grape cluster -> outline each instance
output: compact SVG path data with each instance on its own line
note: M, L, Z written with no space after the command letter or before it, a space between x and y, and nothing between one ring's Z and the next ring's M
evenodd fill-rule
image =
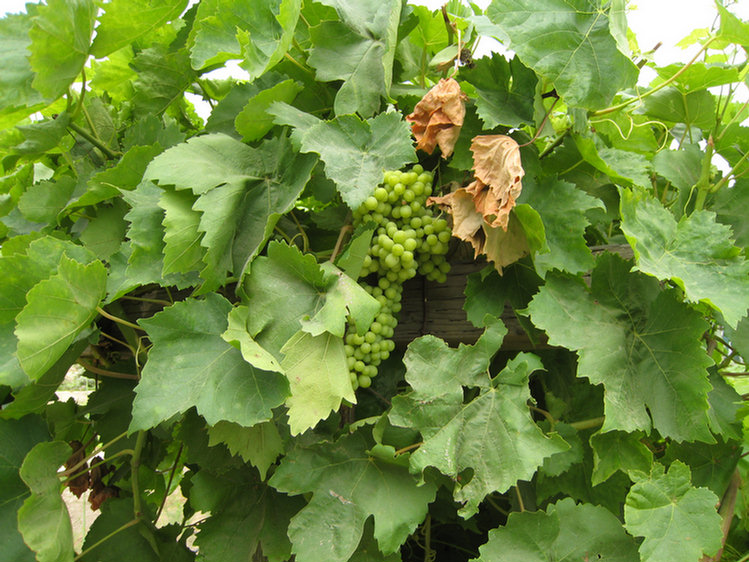
M353 387L369 387L381 361L387 359L395 346L392 338L401 306L402 283L420 273L430 280L444 282L450 267L445 258L451 233L446 220L434 216L431 209L426 207L427 198L431 195L433 175L416 164L410 171L385 171L384 180L354 213L354 227L373 221L377 226L364 261L360 283L381 305L380 311L364 336L357 334L353 323L349 322L345 339L345 349Z

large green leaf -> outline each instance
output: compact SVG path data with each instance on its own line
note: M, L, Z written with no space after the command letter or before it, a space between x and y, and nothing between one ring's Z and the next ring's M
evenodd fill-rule
M250 74L250 78L256 78L272 67L283 57L290 45L301 6L301 0L260 0L238 3L233 0L208 0L200 3L195 19L196 23L192 31L193 43L190 50L193 68L198 69L231 59L244 58L244 67Z
M716 113L714 96L706 90L683 92L674 87L667 87L644 99L644 110L650 117L673 123L683 123L687 125L704 129L710 129L715 125Z
M584 212L597 208L604 208L603 203L578 189L573 184L553 178L543 178L536 182L530 182L524 188L518 203L528 203L539 213L543 222L546 241L549 251L538 253L533 260L538 275L545 276L547 272L555 268L573 273L590 270L593 265L593 257L584 237L586 227L590 224Z
M83 562L114 562L118 560L129 559L145 562L158 562L160 559L151 542L152 533L144 522L121 529L126 524L132 522L134 510L132 498L113 498L107 500L102 506L99 515L92 524L86 535L82 550L87 550L100 541L106 539L106 543L102 543L103 548L95 549L79 559Z
M423 387L409 394L394 397L389 419L395 425L419 429L424 442L410 458L411 469L419 474L432 465L455 482L454 499L463 504L460 514L467 518L476 513L480 502L491 492L505 492L519 480L529 480L547 457L568 449L569 445L557 435L546 436L531 418L527 403L530 398L528 383L530 373L543 368L539 359L531 354L519 353L493 380L489 380L488 369L477 371L478 363L463 371L461 377L484 377L481 394L464 404L463 390L449 366L434 356L428 367L421 362L408 365L406 380L430 377L434 381L435 389ZM425 336L409 347L416 349L429 342ZM466 469L471 469L473 474L468 483L462 483Z
M99 25L96 30L96 36L91 48L91 54L98 58L104 57L159 28L166 23L176 19L182 12L187 4L187 0L113 0L105 5L105 13L99 17Z
M625 531L616 517L605 508L588 504L575 504L574 500L568 498L547 507L546 512L512 512L505 526L489 531L489 541L480 548L481 555L475 562L571 562L579 560L604 560L614 562L639 562L636 543Z
M631 534L644 538L639 550L643 562L669 562L675 560L699 560L702 555L713 556L721 546L721 519L715 507L719 499L708 489L691 487L689 468L679 461L674 461L666 474L661 464L655 464L653 472L649 477L636 482L627 495L624 511L625 526Z
M745 248L749 246L749 221L746 220L746 214L744 210L749 207L749 180L745 179L738 179L732 187L725 187L716 193L710 209L717 214L717 220L724 224L730 225L732 229L732 233L737 245Z
M382 113L373 118L363 121L354 115L342 115L330 121L322 121L280 102L272 105L268 112L276 116L275 123L295 126L294 138L301 144L302 152L317 152L325 164L325 174L333 180L344 201L353 209L358 208L382 180L382 175L385 170L398 169L415 159L409 127L398 112Z
M244 427L232 422L221 421L208 429L209 439L209 446L213 446L223 442L232 454L241 456L244 461L249 463L257 468L261 478L264 480L268 470L280 454L284 452L284 444L276 426L272 421L262 422L251 427Z
M228 325L227 317L232 307L223 297L213 293L206 295L205 300L189 300L178 303L151 317L140 321L154 344L136 390L130 432L150 428L194 406L211 426L221 420L231 421L248 427L272 417L271 409L283 403L288 390L288 384L282 375L257 369L245 361L239 351L221 338Z
M503 55L495 53L491 58L485 57L478 60L473 69L461 70L461 78L465 78L476 90L477 96L476 105L478 114L487 129L491 129L500 125L515 127L534 123L534 101L537 79L534 72L522 65L516 57L508 61Z
M332 411L337 411L343 399L355 404L356 400L349 372L342 338L326 333L316 336L300 331L291 337L281 350L285 356L281 364L288 378L291 394L286 401L289 417L289 425L293 436L315 426L321 420L327 418Z
M199 228L201 214L193 209L196 198L191 192L164 189L158 204L164 209L164 254L163 275L165 276L171 273L186 273L200 268L205 251L200 245L201 235Z
M16 318L17 324L15 333L19 343L17 354L20 365L32 380L37 380L59 359L80 332L86 328L97 316L96 310L106 294L106 268L98 260L86 266L63 255L56 274L34 286L26 296L27 304Z
M343 84L336 95L334 109L337 115L357 113L367 118L379 109L380 97L389 95L401 8L401 0L385 0L373 3L360 2L356 0L322 0L323 4L334 7L340 16L340 21L325 21L309 29L313 45L308 61L316 70L316 78L321 81L344 80Z
M594 167L608 176L616 183L628 185L650 186L648 171L652 167L644 155L620 149L601 146L597 146L596 139L590 136L575 135L574 140L577 147L584 159Z
M653 461L653 452L640 440L645 436L640 432L629 433L618 431L610 431L605 433L597 433L590 437L590 444L594 454L594 466L592 480L592 484L596 485L606 480L618 470L627 473L631 471L650 472Z
M18 420L0 420L0 440L2 447L0 454L0 526L3 530L3 548L0 559L16 562L31 562L36 559L17 530L17 512L28 494L28 489L19 475L19 471L26 455L34 446L49 439L47 423L40 416L29 416Z
M31 42L29 59L35 75L32 86L47 98L55 99L65 93L70 85L81 72L88 57L90 43L98 9L93 0L48 0L47 4L39 6L30 31Z
M637 195L627 190L621 190L621 228L634 251L639 270L663 280L670 279L683 288L688 299L694 301L704 301L722 313L724 320L734 328L740 319L746 315L749 308L749 264L732 243L731 228L716 221L715 213L700 210L678 221L654 199Z
M709 388L707 368L713 363L702 348L701 339L708 326L700 315L680 301L673 291L661 291L656 280L637 273L629 273L630 263L613 254L603 254L593 270L590 289L579 279L551 272L545 284L528 306L533 323L547 332L551 344L577 351L579 359L578 376L586 377L594 384L604 384L605 419L602 430L650 431L651 425L663 435L680 440L713 441L708 425L708 396Z
M34 74L28 59L28 48L31 43L29 35L33 20L29 14L17 14L4 16L0 21L0 50L3 54L3 72L0 76L0 112L4 113L20 106L31 106L42 101L40 94L31 87Z
M300 443L283 460L270 481L271 485L280 491L293 495L312 492L312 500L292 519L288 534L292 542L292 550L298 562L344 562L350 558L361 539L365 521L371 515L374 519L374 534L380 550L385 554L394 553L427 514L427 504L435 499L436 487L429 482L419 487L403 463L392 457L388 459L370 456L367 452L368 444L360 431L341 438L334 443L305 446Z
M184 92L196 78L195 72L191 69L189 57L187 51L183 49L169 53L164 46L157 44L152 47L139 52L131 64L132 68L137 72L138 76L133 85L135 89L132 101L136 115L159 114L163 112L174 102L183 97Z
M368 328L379 308L379 304L352 280L333 266L319 266L313 256L303 254L295 247L273 242L268 247L267 257L259 257L253 265L252 272L241 285L253 313L248 318L248 328L262 346L278 358L282 358L281 348L301 329L316 336L327 332L341 338L344 334L347 316L350 315L357 326Z
M155 158L147 169L145 177L165 185L173 185L179 190L191 190L198 198L194 205L194 211L201 213L197 230L203 234L200 244L205 248L203 275L206 280L205 291L222 285L229 270L242 277L271 233L281 215L290 210L310 176L316 157L296 154L286 138L277 138L265 141L255 149L223 134L213 134L195 138L171 148ZM189 240L182 238L188 244L195 240L192 233ZM190 167L183 166L185 161L192 162Z
M516 52L521 61L553 84L560 95L571 105L594 109L607 106L617 92L635 84L638 72L634 64L617 49L617 44L611 34L607 10L599 0L494 0L487 9L487 16L510 37L510 47Z
M217 477L206 471L201 471L191 480L190 503L196 510L211 511L211 516L200 522L195 542L205 560L252 560L253 556L260 553L271 562L286 562L290 557L291 544L286 534L290 519L304 503L298 498L291 498L274 490L251 476L247 470L230 472Z
M60 484L57 474L57 470L71 454L71 448L67 443L59 441L37 443L27 454L20 469L20 475L31 491L31 495L24 502L18 512L18 528L27 544L36 554L37 562L72 562L74 557L72 526L68 511L60 493Z
M290 79L281 82L267 89L261 91L249 99L242 110L236 117L235 122L236 131L241 134L245 142L254 141L263 137L273 126L273 116L266 111L273 102L282 102L291 103L299 92L303 89L301 84Z

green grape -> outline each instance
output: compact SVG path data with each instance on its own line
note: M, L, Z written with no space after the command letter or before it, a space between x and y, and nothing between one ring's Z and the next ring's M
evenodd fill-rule
M393 339L398 314L402 308L403 283L418 273L433 281L444 282L451 266L445 259L451 234L446 220L434 216L431 208L426 207L426 202L432 191L433 174L424 170L421 165L415 165L408 171L385 171L383 181L354 213L354 227L373 220L378 226L362 265L362 277L372 279L359 281L380 306L380 310L366 332L358 333L350 321L344 339L344 348L353 388L368 388L378 373L378 366L389 357L395 346Z

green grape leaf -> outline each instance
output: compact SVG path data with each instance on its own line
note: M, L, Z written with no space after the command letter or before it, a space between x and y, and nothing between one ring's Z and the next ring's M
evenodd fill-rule
M60 357L39 379L15 391L12 403L4 405L0 413L0 417L17 419L32 413L42 412L48 403L55 398L55 393L62 382L71 366L91 342L90 336L95 331L92 327L81 332Z
M245 427L235 423L226 421L221 421L208 429L209 441L208 445L213 446L223 442L232 454L241 456L244 461L249 463L258 469L261 479L265 479L268 469L280 454L284 452L284 446L276 425L272 422L262 422L251 427Z
M307 63L316 70L316 80L327 82L335 80L344 80L334 100L334 110L337 115L356 113L368 118L380 107L380 96L388 96L392 78L392 70L401 11L401 2L397 0L386 0L375 3L362 3L355 0L323 0L323 4L334 7L340 16L341 21L325 21L309 29L313 46Z
M138 321L146 330L153 344L136 390L130 432L150 428L194 406L211 426L222 420L231 421L248 427L272 417L271 409L283 403L288 391L288 385L282 375L257 369L245 361L239 351L221 338L228 325L227 317L232 305L219 295L211 293L202 300L187 300L167 308L150 318Z
M703 555L712 556L722 545L721 519L715 507L719 499L708 489L691 487L689 467L679 461L674 461L666 474L661 464L655 464L653 472L649 477L635 483L627 495L624 511L625 528L635 537L645 537L639 549L642 562L654 562L678 560L697 560Z
M316 425L319 421L327 418L331 411L337 411L343 399L355 404L356 400L348 368L342 339L329 333L314 336L308 333L299 331L287 341L281 351L285 355L281 364L289 380L290 394L286 401L292 435L298 434Z
M60 482L57 476L57 470L71 454L71 448L67 443L59 441L37 443L26 456L20 469L20 476L32 492L18 511L18 528L25 542L36 554L38 562L72 562L74 553L72 526L67 508L60 494Z
M234 123L236 131L242 136L243 141L248 142L260 139L273 127L273 116L266 111L272 103L277 102L291 103L297 95L303 88L299 82L289 79L281 82L251 97L236 117Z
M89 55L89 48L98 9L93 0L49 0L46 5L40 5L36 10L37 15L33 19L33 25L29 33L31 40L29 61L34 72L33 87L47 98L54 100L66 92L68 87L80 74Z
M106 269L99 260L85 266L63 255L56 274L34 286L27 295L27 304L16 318L15 334L18 339L17 357L22 368L32 380L38 380L63 354L75 339L97 316L96 308L100 305L106 294Z
M650 432L651 425L663 435L680 440L714 441L708 427L708 394L707 367L713 363L703 350L700 340L708 326L701 315L681 302L673 291L661 291L656 280L638 273L630 273L630 264L612 253L600 257L591 277L591 289L587 288L582 280L554 272L548 274L546 283L528 306L533 323L547 332L550 345L561 345L578 353L578 376L586 377L594 384L603 384L605 390L603 431L617 430Z
M542 278L549 271L555 268L573 273L583 272L591 269L594 263L592 254L586 243L584 236L586 227L591 224L584 213L596 208L603 209L604 205L601 201L576 188L573 184L553 178L542 178L537 182L529 182L524 188L518 203L528 203L539 213L543 222L546 242L549 251L537 253L534 259L535 270Z
M632 61L619 51L615 40L611 33L608 13L602 8L594 8L585 0L493 0L485 13L510 39L510 48L516 52L522 62L554 85L558 93L572 106L595 109L607 106L617 92L635 84L638 72Z
M266 141L254 149L224 134L213 134L194 138L167 150L152 161L144 177L166 185L173 185L178 190L189 190L199 198L194 205L194 211L201 213L198 231L204 233L201 243L205 249L201 274L207 280L202 292L216 288L224 283L227 270L233 270L236 275L243 276L253 260L271 234L280 216L290 210L307 182L317 159L312 156L295 154L286 138L277 138ZM189 167L184 166L185 160L193 164Z
M365 257L367 255L376 225L372 220L367 223L359 225L353 234L351 240L345 249L336 261L336 265L352 279L358 279L362 270Z
M195 24L191 34L193 41L190 51L190 55L193 67L199 69L232 59L244 58L243 67L249 72L251 80L258 77L280 61L290 46L301 6L301 0L260 0L249 3L237 3L232 0L210 0L200 3L195 19Z
M164 149L157 143L149 146L132 146L115 165L94 175L88 182L88 190L78 197L74 197L67 205L66 210L70 210L96 204L119 196L122 191L131 191L137 188L141 181L148 163Z
M184 92L196 78L195 72L191 69L189 56L184 49L168 52L166 47L156 43L154 46L139 52L130 65L138 76L133 83L134 93L132 100L134 107L134 113L139 116L151 114L157 115L162 113L176 100L182 98Z
M243 358L249 363L255 367L262 370L283 373L283 370L279 362L267 351L255 341L250 335L247 328L250 316L248 306L238 306L233 308L229 313L228 320L228 326L225 332L221 335L222 339L240 350Z
M670 279L683 288L690 301L704 301L720 312L727 323L734 328L749 308L749 263L739 253L739 249L733 246L730 227L716 222L714 213L700 210L678 221L655 200L639 196L628 190L621 190L621 228L634 251L638 270L663 280Z
M165 189L159 200L159 205L164 211L164 252L162 276L172 273L184 273L200 269L205 250L200 243L201 235L199 231L200 213L192 209L197 198L188 191L176 191Z
M485 57L476 61L474 68L461 70L461 76L475 87L477 96L476 105L478 114L487 129L491 129L500 125L515 127L534 123L534 101L537 79L535 73L526 67L515 57L508 61L505 57L494 52L491 57Z
M725 441L721 439L718 442L707 447L700 443L668 443L664 456L661 459L661 463L666 464L678 460L688 465L690 469L692 485L696 487L706 487L719 497L723 496L729 487L729 483L734 475L742 454L742 449L737 441Z
M124 239L127 226L124 216L127 211L127 207L120 197L113 201L113 206L100 206L81 233L80 240L83 244L87 248L100 260L107 260L118 251Z
M251 560L260 549L269 562L286 562L291 554L291 544L286 534L291 517L297 512L303 503L297 498L290 498L255 480L245 474L229 473L218 478L202 470L193 480L194 486L191 492L191 504L199 495L209 501L196 509L211 510L211 515L199 524L195 543L206 560Z
M589 136L575 135L574 141L582 157L594 167L608 176L615 182L631 185L649 186L651 182L648 174L651 164L644 155L616 148L598 147L593 137Z
M325 302L312 318L302 320L303 330L314 336L327 332L342 338L345 334L347 316L353 321L359 334L365 334L380 309L380 303L353 279L331 264L327 263L320 265L328 277L336 280L328 289L325 295Z
M749 180L743 179L738 179L732 187L725 187L721 189L715 194L710 208L717 214L717 220L724 224L730 225L737 245L746 248L749 244L749 223L746 219L745 209L749 207Z
M95 549L79 559L83 562L115 562L119 560L130 559L145 562L158 562L160 558L152 543L153 537L151 529L143 522L121 529L122 526L132 521L134 511L132 498L110 498L102 504L99 516L93 522L86 535L82 550L87 550L100 541L106 539L105 548Z
M610 431L605 433L597 433L591 436L590 444L594 454L594 464L592 482L594 486L606 480L619 470L625 473L632 471L637 471L649 474L653 463L653 453L641 440L645 435L641 432L628 433L620 431Z
M0 455L0 526L3 530L3 555L6 560L17 562L34 562L35 556L25 543L21 535L17 530L17 512L28 495L28 490L19 474L24 458L34 446L50 439L45 420L38 416L29 416L19 420L0 420L0 441L3 445Z
M12 14L0 19L0 50L3 54L3 72L0 76L0 114L4 114L17 107L25 106L29 107L42 102L42 97L31 86L34 75L28 57L28 48L32 42L29 35L33 20L30 14Z
M321 121L308 114L304 114L282 102L271 105L268 112L276 116L275 123L295 126L294 138L300 143L302 152L317 152L325 164L325 173L335 184L344 201L353 209L358 208L382 180L384 170L398 169L415 160L415 154L412 144L410 129L399 112L382 113L373 118L363 121L354 115L342 115L330 121Z
M724 439L742 440L741 422L742 418L739 414L741 410L742 399L735 389L721 376L715 371L711 369L709 381L712 387L708 397L710 404L709 416L711 429L714 434L723 436ZM749 318L742 321L749 324Z
M683 63L676 63L654 69L663 80L674 79L675 83L681 86L686 90L699 90L740 81L740 68L719 63L694 62L688 66Z
M124 47L155 30L167 23L178 18L187 5L187 0L113 0L104 6L105 10L104 14L100 16L95 38L91 48L91 54L98 58L102 58ZM137 17L132 16L137 13Z
M460 344L458 348L450 348L443 340L431 335L421 337L410 343L403 360L407 370L407 381L417 395L436 397L446 393L454 394L462 391L462 386L487 388L490 384L486 374L492 358L500 348L507 330L503 323L495 318L487 318L488 323L484 332L474 345Z
M312 500L292 518L288 533L297 562L344 562L351 557L361 539L365 522L370 515L374 517L374 536L381 552L387 554L395 552L427 514L427 505L435 499L436 488L431 482L418 487L406 468L399 463L370 456L367 452L368 444L360 431L342 437L336 442L307 446L300 444L284 457L270 481L271 486L290 495L312 492Z
M251 271L242 284L242 291L253 314L249 315L247 327L258 343L280 360L283 356L281 349L288 340L300 330L302 320L314 314L322 305L322 293L328 289L333 281L320 267L312 255L302 253L295 247L272 241L268 246L267 255L256 258Z
M17 130L21 132L25 140L21 143L14 147L13 151L18 154L29 155L40 155L46 152L59 152L62 150L58 146L66 133L70 118L67 112L63 112L54 119L47 119L27 125L18 125Z
M490 531L488 542L480 548L480 556L475 562L568 562L579 560L604 560L614 562L639 562L636 543L626 532L616 517L605 508L588 504L576 504L570 497L547 507L546 512L511 512L506 525Z
M715 125L716 113L714 96L706 90L683 92L674 87L667 87L656 92L644 99L644 111L650 117L672 123L683 123L690 127L697 127L703 129L710 129Z
M543 368L539 359L532 354L520 353L510 361L489 385L484 384L481 393L468 403L464 403L462 386L454 384L445 385L445 373L432 368L429 374L442 392L420 391L394 397L389 420L395 425L417 429L422 433L423 443L410 459L411 471L421 473L432 465L455 482L454 499L464 505L458 513L467 518L476 513L480 502L492 491L505 492L519 480L529 480L546 458L569 449L569 445L558 435L546 436L531 418L527 403L530 398L528 383L530 373ZM405 380L409 381L423 369L409 365ZM467 483L462 482L465 469L472 469L473 475ZM446 377L455 377L451 372Z

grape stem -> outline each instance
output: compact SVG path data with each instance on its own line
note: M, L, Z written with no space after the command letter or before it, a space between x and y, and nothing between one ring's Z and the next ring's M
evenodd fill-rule
M423 440L422 442L418 442L402 448L396 451L395 450L394 456L399 456L399 455L409 451L417 448L423 445Z
M337 240L332 253L329 259L330 262L333 263L338 255L343 245L343 242L348 232L352 230L352 226L349 224L345 224L341 229Z

